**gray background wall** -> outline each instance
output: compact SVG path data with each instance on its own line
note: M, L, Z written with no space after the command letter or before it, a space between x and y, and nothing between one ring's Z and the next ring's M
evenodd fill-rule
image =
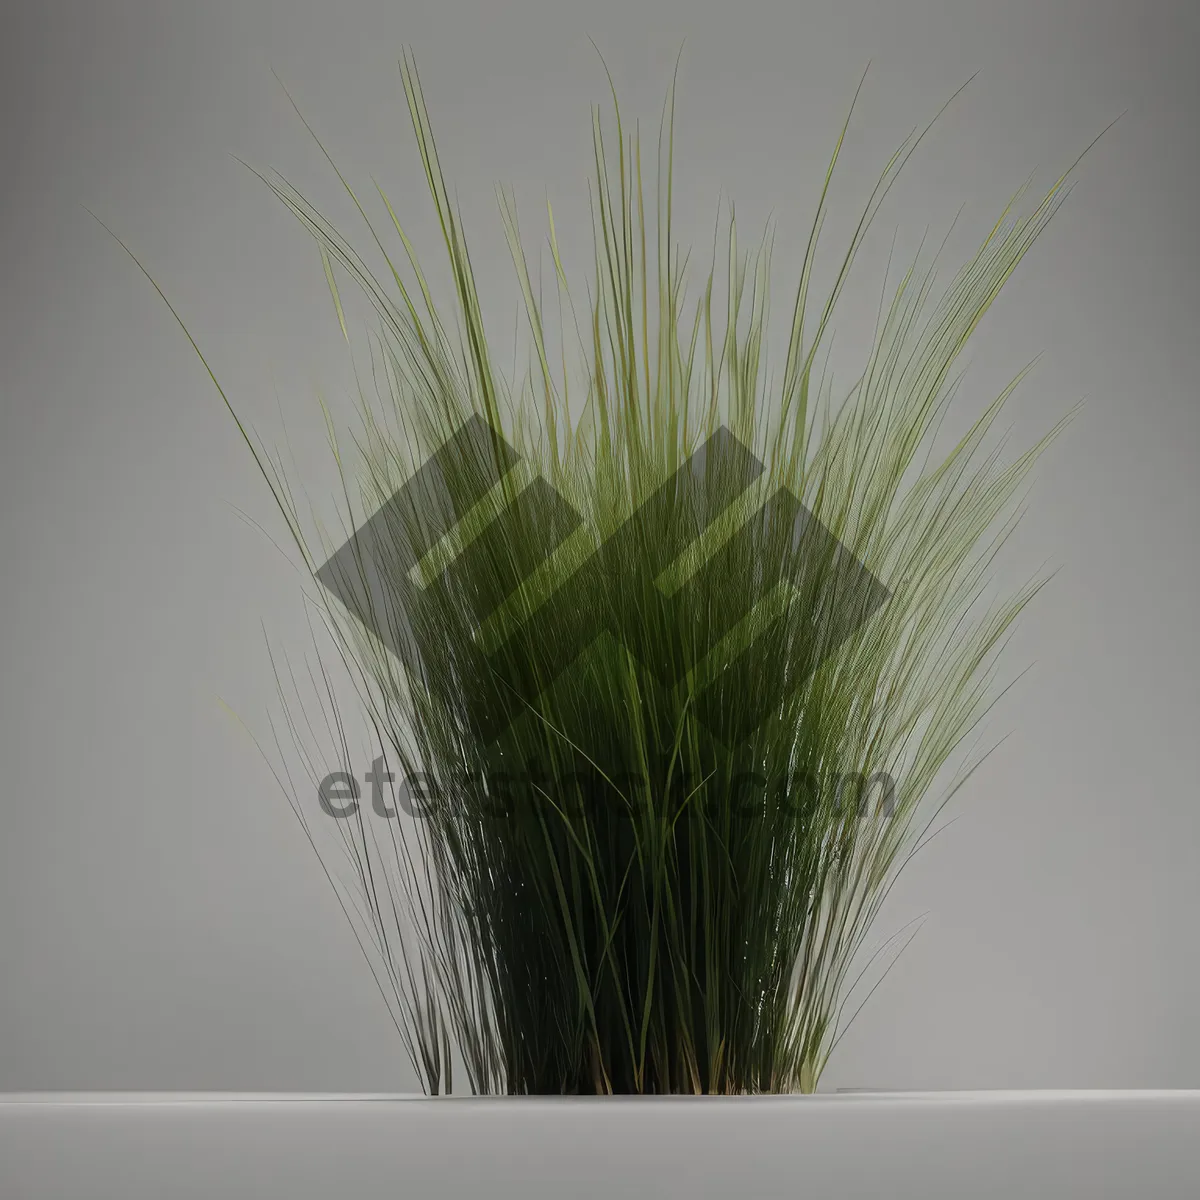
M270 72L277 70L356 185L382 180L432 264L437 247L396 66L402 42L414 45L447 171L456 184L501 345L517 304L491 184L516 182L532 245L546 193L578 267L586 271L589 105L608 95L590 33L612 68L626 108L652 130L677 48L686 37L679 97L680 220L705 253L718 195L733 196L747 231L775 213L780 276L795 265L833 134L868 58L873 62L848 148L831 242L893 145L979 70L885 208L865 267L881 268L893 232L942 231L962 200L969 244L1032 168L1045 183L1118 113L1126 113L1085 162L1070 201L979 332L963 401L977 405L1038 351L1047 352L1013 404L1014 438L1026 441L1082 396L1086 410L1043 466L1030 517L1007 562L1014 581L1048 559L1060 572L1022 627L1009 664L1035 666L995 712L988 733L1011 735L964 795L959 818L922 856L882 917L881 933L927 911L925 927L838 1050L827 1087L1196 1087L1200 1078L1197 813L1194 778L1199 643L1193 626L1198 505L1196 134L1200 16L1192 3L1064 0L925 2L553 3L57 2L7 4L0 33L0 1089L408 1090L415 1084L344 919L260 757L216 697L264 734L275 698L262 630L302 651L303 615L294 575L236 508L278 532L267 495L196 357L158 297L84 205L133 246L179 308L234 402L273 440L282 408L320 485L318 392L345 397L354 382L311 241L230 154L283 171L339 220L349 217L334 180Z

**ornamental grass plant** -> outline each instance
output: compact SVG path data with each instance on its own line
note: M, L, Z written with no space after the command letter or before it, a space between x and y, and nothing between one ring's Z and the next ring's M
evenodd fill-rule
M400 67L419 158L443 236L454 302L438 303L397 205L378 187L379 221L339 171L384 269L374 273L361 253L280 175L259 175L316 240L342 333L346 281L361 289L379 320L356 430L330 439L344 486L342 536L313 530L286 470L234 414L284 518L337 656L318 660L319 716L288 709L288 729L318 778L329 766L310 749L319 731L348 765L350 716L332 678L352 680L353 720L365 717L396 781L382 820L363 802L335 824L335 853L323 852L310 802L288 786L297 813L327 866L426 1092L489 1094L809 1093L884 961L865 954L866 938L893 883L982 755L961 754L999 690L998 659L1015 620L1044 581L989 598L995 556L1018 520L1030 471L1063 422L1019 454L1007 455L995 423L1025 367L951 446L936 451L936 438L961 381L960 353L1000 290L1066 196L1070 170L1033 201L1021 187L972 257L945 283L920 253L887 290L860 374L839 390L824 360L838 303L864 237L894 180L930 127L914 131L881 171L825 295L811 293L815 255L846 127L835 140L781 338L768 338L771 233L745 252L731 216L698 287L673 226L674 82L663 107L652 182L639 132L626 127L614 90L609 121L593 110L592 271L585 281L565 270L551 206L546 212L553 285L549 301L527 259L511 193L500 190L500 211L524 310L530 370L506 377L484 323L466 235L443 174L417 72L407 53ZM283 696L297 675L275 661Z

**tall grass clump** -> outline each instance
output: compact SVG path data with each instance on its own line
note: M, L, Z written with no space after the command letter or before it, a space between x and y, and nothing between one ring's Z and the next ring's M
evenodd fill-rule
M816 249L845 127L825 175L782 340L768 343L771 237L745 253L732 218L697 292L672 224L673 84L657 138L657 189L645 188L640 134L592 113L594 263L586 294L568 282L551 208L547 212L554 299L546 301L525 256L512 196L500 192L501 214L527 319L530 370L506 379L486 333L467 240L440 165L417 73L407 54L400 66L417 147L448 255L453 303L438 303L395 208L380 187L381 230L339 172L386 268L380 280L350 243L282 177L260 175L316 240L343 333L347 322L337 278L353 280L380 318L371 360L375 392L350 440L331 436L344 491L342 536L311 531L282 466L244 430L302 558L359 706L405 792L384 820L359 807L335 826L352 873L340 892L426 1091L451 1092L457 1070L476 1094L812 1092L861 990L865 937L896 877L978 758L958 754L996 694L997 654L1040 581L998 600L989 596L990 566L1017 519L1030 469L1062 423L1014 457L991 434L1021 371L952 445L934 445L959 382L962 347L1067 193L1065 174L1034 204L1019 190L973 256L943 286L919 254L885 298L862 371L838 398L819 361L854 258L884 197L926 130L915 131L884 167L822 298L810 294ZM322 661L324 729L348 758L344 706ZM290 721L299 745L318 726Z

